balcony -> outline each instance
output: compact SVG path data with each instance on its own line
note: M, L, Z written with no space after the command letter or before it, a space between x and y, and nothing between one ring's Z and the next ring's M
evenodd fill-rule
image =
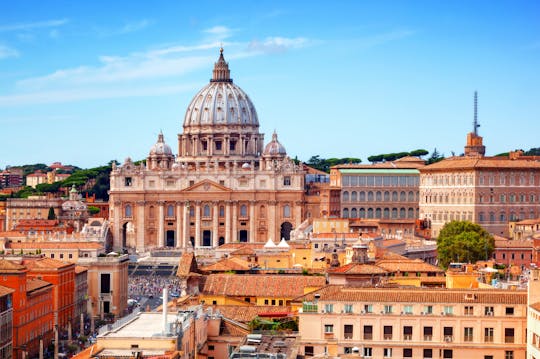
M424 341L432 341L432 335L424 335Z
M352 340L353 338L353 333L344 333L344 339L347 340Z
M514 336L505 336L505 343L514 343Z
M405 341L411 341L412 339L412 334L405 334L403 338L404 338Z
M364 336L364 338L362 339L367 340L373 340L373 334L371 333L365 333Z
M335 337L333 332L327 332L329 333L324 333L324 339L334 339L334 337Z
M310 302L304 302L302 306L302 312L305 313L317 313L318 311L318 305Z
M392 340L392 334L384 334L383 337L384 340Z

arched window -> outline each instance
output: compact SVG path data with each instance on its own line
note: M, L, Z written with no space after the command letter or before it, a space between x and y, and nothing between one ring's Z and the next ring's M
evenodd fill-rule
M365 218L366 215L365 210L364 208L360 208L359 211L359 217L361 218Z
M399 218L402 219L406 218L406 212L405 208L400 208L400 211Z
M368 200L368 202L372 202L374 198L373 192L371 191L369 191L367 196Z
M384 208L383 213L383 218L388 219L390 216L390 212L389 208Z
M377 202L381 202L382 200L382 193L379 191L377 191L376 194L376 200Z
M208 205L204 205L203 210L203 217L209 217L211 216L210 211L210 206Z
M266 209L264 205L261 205L259 211L259 217L262 219L266 217Z
M167 217L174 217L174 206L172 205L168 205L167 208Z
M247 217L247 206L243 204L242 206L241 204L240 211L240 216L243 217Z
M408 211L408 217L409 219L413 219L414 217L414 210L413 208L409 208Z
M349 202L349 193L348 191L344 191L343 194L343 202Z
M343 211L343 218L348 218L349 216L349 212L348 208L344 208Z
M392 200L393 202L397 202L398 200L398 195L397 191L393 191L392 194Z
M387 191L385 191L383 197L384 195L384 201L386 202L390 201L390 193Z
M414 192L410 191L408 193L408 201L410 202L414 202Z
M285 218L289 218L290 216L290 206L287 204L283 206L283 217Z
M376 218L380 219L382 214L381 208L376 208L375 213L375 218Z
M351 202L357 202L357 192L355 191L354 190L351 194Z
M401 191L400 194L400 200L401 202L405 202L406 200L406 193L403 191Z
M130 204L127 204L125 207L125 217L132 217L132 208Z
M225 210L224 206L220 206L219 209L219 217L224 217L225 215Z
M359 192L359 201L361 202L365 202L366 198L365 192L364 191L360 191L362 192Z
M489 221L491 222L495 222L495 214L494 212L490 212L489 215Z
M392 208L391 215L392 218L395 219L397 218L398 213L397 208Z
M483 212L479 212L479 222L483 222L484 220L484 214Z
M371 218L369 219L373 218L373 210L372 208L368 208L367 213L367 218Z
M357 210L356 208L352 208L351 211L351 218L357 218Z
M500 221L501 222L505 222L506 220L506 216L504 212L501 212L499 217Z
M155 208L154 206L150 206L149 209L149 218L155 218Z

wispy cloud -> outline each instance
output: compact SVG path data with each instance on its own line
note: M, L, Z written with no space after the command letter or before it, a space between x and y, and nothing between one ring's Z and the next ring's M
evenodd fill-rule
M17 57L19 56L19 52L15 49L8 47L4 45L0 45L0 59L11 57Z
M308 39L303 37L292 38L278 37L267 37L264 41L255 40L251 41L248 46L248 49L252 51L268 53L283 52L289 49L301 48L307 46L309 43Z
M143 29L147 27L151 24L151 21L147 20L148 19L144 19L138 21L127 23L119 30L119 33L123 34L135 32Z
M63 26L70 21L67 19L56 19L54 20L49 20L33 22L22 23L12 24L0 25L0 32L19 31L31 30L41 28L46 28Z
M214 27L206 29L203 32L209 35L214 39L219 40L225 39L231 37L233 33L235 30L229 28L225 26L214 26Z

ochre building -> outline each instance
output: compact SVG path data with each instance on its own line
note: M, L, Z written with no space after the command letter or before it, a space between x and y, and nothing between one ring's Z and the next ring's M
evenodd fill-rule
M173 247L213 248L225 243L242 242L266 242L269 237L277 242L282 238L289 239L290 231L310 215L305 212L304 187L305 179L303 166L292 161L274 133L270 142L265 145L263 134L259 132L259 121L254 105L246 93L234 83L230 76L229 68L222 51L214 67L212 80L196 94L186 110L182 133L178 135L178 155L174 155L170 146L165 143L163 134L159 134L157 141L150 151L145 163L135 164L128 158L122 165L114 167L111 173L110 198L110 219L112 226L115 250L127 249L131 252L145 252L152 248Z

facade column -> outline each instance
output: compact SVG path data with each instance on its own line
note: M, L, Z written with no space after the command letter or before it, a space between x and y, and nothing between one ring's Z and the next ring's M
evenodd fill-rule
M182 215L182 202L178 201L176 203L176 230L175 234L176 238L176 248L180 248L184 247L184 237L182 231L183 218Z
M230 147L229 142L230 144L230 137L227 135L225 135L224 138L224 151L223 151L225 155L229 155Z
M249 229L249 242L252 243L256 242L256 230L255 211L256 203L258 203L254 200L250 201L250 211L249 216L250 214L249 224L250 228Z
M213 154L213 146L214 142L213 135L209 135L208 137L207 144L208 148L208 152L209 156L212 156Z
M238 208L238 203L237 201L233 201L233 205L232 210L233 211L232 216L232 240L233 242L237 242L238 240L238 232L237 228L238 220L237 222Z
M279 236L277 236L276 229L276 206L277 202L275 201L269 201L268 204L268 232L269 238L271 238L277 244L280 240Z
M231 202L227 200L225 210L225 243L230 243L231 241Z
M158 239L157 244L159 248L164 247L164 202L159 200L158 204L159 208L158 213Z
M116 252L123 253L122 242L122 233L120 224L120 220L123 215L122 207L122 203L119 201L114 201L113 204L114 211L113 214L114 218L113 219L114 233L113 240L114 238L113 248Z
M201 246L201 212L200 214L201 207L201 203L200 201L196 201L195 212L195 232L196 230L195 237L195 247L198 247L197 248Z
M218 229L219 209L218 202L216 201L214 202L213 203L213 219L212 240L212 245L214 248L218 247L219 243L219 233Z
M136 235L136 252L145 252L145 227L146 229L145 222L145 201L136 201L137 206L137 210Z
M239 143L241 147L240 151L240 155L243 156L245 152L245 146L244 141L245 143L245 137L244 135L240 135L239 142Z
M302 201L296 201L295 203L294 214L295 218L294 225L295 227L293 228L297 228L301 225L302 221L302 205L303 205Z
M182 229L183 229L181 237L181 241L184 248L189 248L190 244L189 231L189 219L188 217L190 212L189 203L190 202L186 202L185 205L183 212L182 223Z

